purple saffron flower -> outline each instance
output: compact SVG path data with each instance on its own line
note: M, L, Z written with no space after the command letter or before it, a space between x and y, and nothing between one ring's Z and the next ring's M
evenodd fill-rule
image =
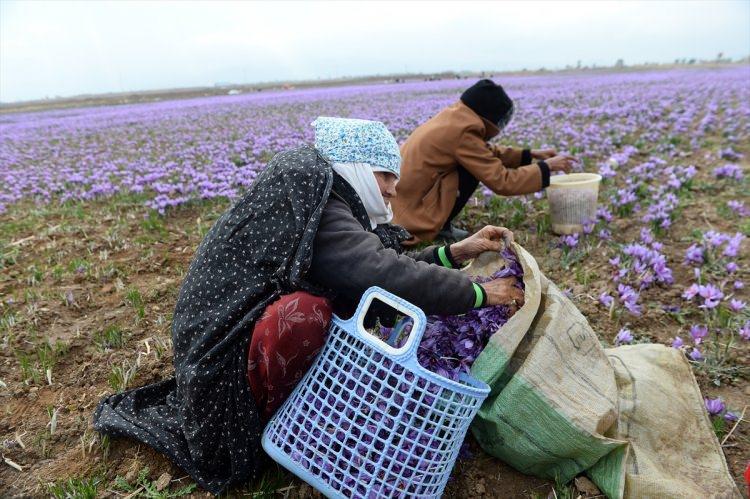
M702 265L704 262L704 251L702 247L697 245L698 244L693 244L686 250L684 264L691 264Z
M618 282L625 277L630 273L630 269L628 268L622 268L617 271L617 272L614 278L614 282Z
M641 259L646 259L650 254L649 248L643 245L639 244L629 244L623 247L623 253L634 258Z
M725 403L720 398L710 399L705 397L704 402L706 409L710 416L715 416L719 415L725 411L726 409Z
M603 220L608 223L612 222L613 218L613 216L611 212L606 208L602 206L597 209L597 217L602 220Z
M736 422L739 418L737 414L733 412L727 411L724 415L725 422L726 421L730 423Z
M657 280L660 282L667 284L673 284L673 277L671 269L663 262L658 262L654 264L653 270Z
M731 311L735 313L739 312L745 308L746 304L747 303L738 299L732 299L730 302L729 307Z
M739 330L739 336L745 340L750 340L750 321L747 321Z
M733 288L736 290L745 288L744 287L744 283L741 281L736 281L733 284Z
M579 241L579 234L577 233L573 233L575 234L565 235L560 238L562 245L566 246L570 248L576 247Z
M618 284L618 290L619 298L621 302L630 313L634 315L640 315L641 309L637 303L639 298L639 294L635 292L635 291L631 286L623 284Z
M614 302L614 298L609 294L605 292L602 292L599 296L599 302L603 305L608 308L610 308Z
M698 361L696 362L703 360L703 357L699 349L694 347L690 353L689 356L693 361Z
M739 254L740 248L741 243L744 238L744 235L740 233L736 233L729 241L727 245L724 250L723 255L730 258L734 258Z
M635 295L635 298L629 299L624 301L623 304L630 314L637 316L641 315L642 307L637 303L638 295Z
M612 169L612 166L608 163L603 163L599 165L599 174L604 178L611 178L616 176L616 172Z
M640 236L641 240L644 244L649 245L653 243L654 242L654 238L653 234L650 229L646 228L642 228L640 232Z
M469 338L464 338L455 343L454 347L457 352L464 357L475 359L478 353L475 347L475 341Z
M635 339L631 331L623 327L618 333L615 339L615 345L630 344Z
M699 285L695 283L690 286L683 292L682 297L687 300L692 300L697 294L698 296L699 289Z
M727 202L727 206L738 215L741 217L746 217L750 214L750 210L747 209L742 201L732 200Z
M704 233L703 238L706 243L713 248L715 248L728 241L731 237L726 234L721 233L716 231L711 230Z
M725 269L729 274L735 273L739 268L739 266L734 262L730 262L726 264Z
M617 204L622 206L623 205L627 205L635 202L638 198L634 193L629 190L625 189L618 189L615 199Z
M600 229L598 235L601 240L610 240L611 238L611 233L609 230L605 229Z
M699 286L698 294L704 299L704 303L698 307L703 308L711 309L716 307L724 296L723 292L718 288L712 284L708 284L704 286Z
M696 345L700 344L704 338L708 335L708 327L701 325L693 325L690 330L690 334L693 340Z
M673 340L671 346L674 348L679 349L684 346L684 342L680 336L676 336Z

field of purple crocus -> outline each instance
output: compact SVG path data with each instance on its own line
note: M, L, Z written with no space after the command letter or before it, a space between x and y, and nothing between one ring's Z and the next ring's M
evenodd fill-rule
M128 441L100 438L90 427L91 414L101 395L159 380L171 372L170 316L180 284L195 249L213 221L249 186L272 154L312 140L311 121L321 115L382 119L401 142L414 128L454 100L472 79L277 91L144 104L0 114L0 398L2 402L0 488L10 495L135 494L166 498L194 492L194 486L183 472L149 449ZM750 69L748 65L666 70L497 77L517 103L515 119L497 141L511 145L554 148L580 157L580 169L602 174L598 215L580 234L558 237L551 233L547 201L544 194L501 199L480 188L458 222L469 230L490 223L513 228L517 240L537 258L542 270L571 295L606 345L656 341L683 350L691 361L731 469L738 483L750 457L750 414L744 412L750 392L750 306L748 302L750 211ZM448 492L453 497L481 497L505 489L509 498L546 495L551 485L540 479L526 478L472 447L476 455L460 462ZM275 472L236 493L276 493L290 497L305 496L307 488L283 473Z

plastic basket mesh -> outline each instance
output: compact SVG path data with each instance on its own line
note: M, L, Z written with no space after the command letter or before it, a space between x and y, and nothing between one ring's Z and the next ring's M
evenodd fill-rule
M468 376L458 383L443 378L422 368L413 356L405 361L396 361L345 329L351 325L336 318L332 324L326 344L316 362L266 428L263 440L264 448L272 457L309 483L328 495L338 497L439 497L445 486L470 423L489 390L486 386Z

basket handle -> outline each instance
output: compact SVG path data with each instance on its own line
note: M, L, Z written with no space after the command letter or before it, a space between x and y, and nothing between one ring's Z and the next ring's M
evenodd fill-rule
M425 330L426 322L425 314L421 309L397 296L379 287L375 286L366 290L361 299L354 316L350 320L354 322L354 329L358 337L380 351L392 357L404 357L413 355L421 340ZM412 318L413 322L412 329L406 342L402 347L396 348L394 344L398 335L392 334L387 343L369 332L364 327L364 319L374 299L377 299ZM394 328L398 327L398 323Z

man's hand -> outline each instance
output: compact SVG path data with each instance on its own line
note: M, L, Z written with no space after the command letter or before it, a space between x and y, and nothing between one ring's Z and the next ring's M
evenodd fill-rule
M553 157L557 155L556 149L534 149L530 151L532 159L542 160L546 160Z
M508 246L513 242L513 232L506 228L488 225L473 235L461 241L450 245L450 251L453 258L458 264L478 256L485 251L499 251Z
M545 160L551 171L561 171L567 174L571 171L573 164L578 162L577 158L570 155L564 154L560 154Z
M487 294L487 306L498 305L508 305L513 313L524 304L524 291L515 286L516 277L507 277L494 280L481 284Z

